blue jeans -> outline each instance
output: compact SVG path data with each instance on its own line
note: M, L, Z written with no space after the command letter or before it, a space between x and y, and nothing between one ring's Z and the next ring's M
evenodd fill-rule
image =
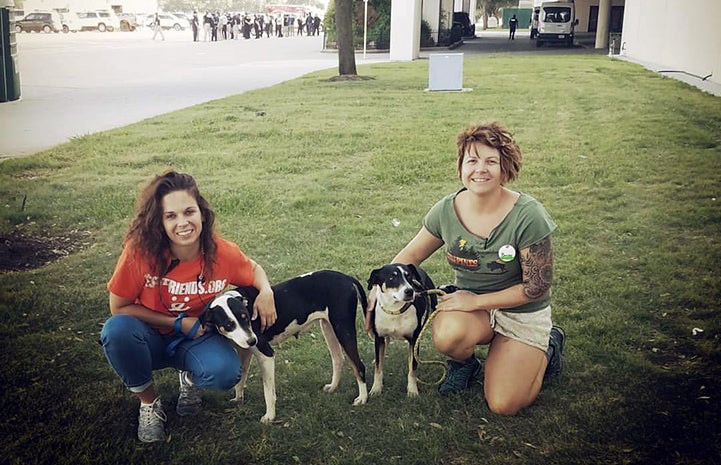
M131 392L138 393L142 392L153 384L152 371L169 367L191 372L194 384L202 389L225 390L230 389L240 380L242 369L239 359L230 341L217 333L207 333L194 340L185 340L178 345L173 356L166 355L166 347L178 336L174 334L162 335L147 324L130 315L121 314L110 317L103 327L100 339L106 358Z

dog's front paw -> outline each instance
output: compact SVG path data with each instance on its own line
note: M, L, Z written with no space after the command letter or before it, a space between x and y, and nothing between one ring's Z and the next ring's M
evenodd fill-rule
M242 394L238 395L237 393L236 396L229 401L232 402L239 404L237 405L240 405L244 404L244 395Z
M365 396L360 395L354 399L353 404L355 406L361 405L365 405L367 402L367 395Z
M324 385L323 390L323 392L327 393L331 393L335 391L337 387L337 385L333 385L332 383L330 384L328 384Z
M414 398L419 396L419 392L418 388L417 379L414 375L409 375L407 385L407 397L410 398Z
M378 383L374 383L369 393L371 397L372 396L380 395L382 391L382 384Z
M275 417L274 415L272 416L266 413L266 414L261 417L260 422L263 424L270 424L274 421Z

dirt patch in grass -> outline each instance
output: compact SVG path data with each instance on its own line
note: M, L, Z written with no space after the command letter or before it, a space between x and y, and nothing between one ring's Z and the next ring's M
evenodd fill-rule
M6 233L0 233L0 272L7 271L24 271L39 268L64 257L82 248L86 244L82 241L89 233L74 230L65 235L49 234L40 234L36 235L16 229Z
M331 82L357 81L375 80L375 78L370 76L350 75L338 75L328 79L320 81Z

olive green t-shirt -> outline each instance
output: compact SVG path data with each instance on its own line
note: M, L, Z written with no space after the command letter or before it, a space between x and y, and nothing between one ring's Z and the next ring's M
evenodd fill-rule
M444 242L446 259L455 273L455 285L462 289L479 294L501 290L522 282L522 271L520 263L520 251L546 238L556 229L556 225L539 201L522 192L512 209L496 228L492 230L488 238L477 236L466 229L457 216L454 205L455 198L462 190L444 197L431 208L424 219L424 226L430 233ZM513 312L533 312L544 308L549 305L549 296L543 299L505 310Z

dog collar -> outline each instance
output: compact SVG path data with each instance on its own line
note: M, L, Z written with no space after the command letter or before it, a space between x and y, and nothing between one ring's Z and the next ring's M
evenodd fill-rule
M404 313L409 309L413 302L408 302L399 310L390 310L386 309L383 305L379 303L380 308L386 313L392 315L399 315Z

